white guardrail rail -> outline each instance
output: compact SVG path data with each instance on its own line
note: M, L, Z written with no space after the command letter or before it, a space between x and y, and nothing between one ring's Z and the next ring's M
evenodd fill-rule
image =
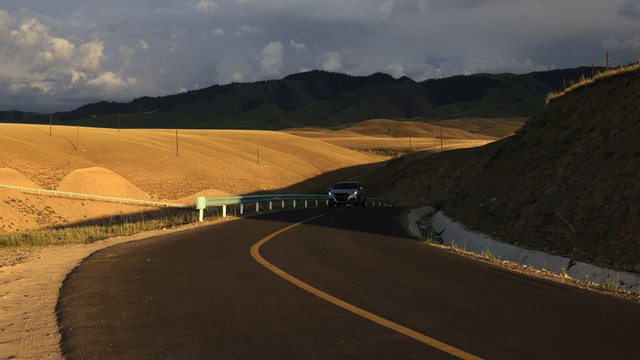
M256 208L256 212L260 212L260 203L268 203L268 209L273 211L273 202L281 202L281 208L285 208L285 201L291 201L294 209L296 207L297 201L304 202L304 208L308 207L311 201L317 207L322 203L328 206L329 200L329 195L313 195L291 194L280 194L278 195L254 195L230 197L209 198L201 197L196 197L196 209L199 210L199 221L203 221L204 210L211 207L222 207L222 215L226 218L227 210L227 205L240 204L240 209L239 211L242 216L244 209L244 204L251 203L255 203ZM394 206L390 201L374 198L367 198L367 203L373 206Z

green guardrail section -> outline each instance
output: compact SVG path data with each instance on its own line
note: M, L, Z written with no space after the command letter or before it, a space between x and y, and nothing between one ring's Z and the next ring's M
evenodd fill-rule
M292 194L281 194L279 195L254 195L230 197L207 198L203 197L198 197L196 200L196 209L205 209L209 207L260 202L279 201L306 200L310 200L329 201L329 195L314 195ZM367 198L367 203L378 203L387 206L393 206L392 202L386 200L374 198Z
M329 195L282 194L268 195L253 195L229 197L208 198L200 197L196 197L196 205L189 205L161 202L104 196L43 189L0 184L1 187L31 192L39 194L48 194L62 197L91 199L105 201L120 202L124 202L128 204L133 204L157 206L185 208L193 208L201 210L211 207L251 203L277 201L289 201L306 200L329 201ZM374 198L367 198L367 203L377 204L381 206L393 206L392 202L386 200Z
M79 198L118 202L124 202L129 204L133 204L157 206L171 207L188 208L195 208L191 205L177 204L171 203L142 200L96 195L76 193L53 190L49 190L17 186L5 185L0 184L0 187L15 189L23 191L27 191L40 194L51 194L55 196L75 198Z

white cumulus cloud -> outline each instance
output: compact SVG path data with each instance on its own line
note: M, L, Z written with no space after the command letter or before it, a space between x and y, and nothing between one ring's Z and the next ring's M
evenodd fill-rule
M276 42L271 42L263 48L260 55L261 57L261 70L263 74L268 75L278 75L281 73L284 63L284 47L280 41L274 41Z
M320 65L322 69L327 71L334 72L340 71L342 68L342 55L338 52L328 52L321 55L319 61L320 59Z
M104 46L103 41L95 40L90 42L82 44L79 48L80 62L80 69L90 71L97 71L100 66L100 62L104 56L103 52L104 50Z
M298 50L306 50L306 47L304 43L298 43L293 40L290 40L290 42L289 47Z
M223 29L219 28L217 28L211 32L214 37L217 37L224 36L225 33Z
M384 2L379 9L378 8L377 14L380 18L384 20L388 20L392 14L394 3L392 0L387 0L389 1Z
M241 35L246 34L255 35L264 34L265 32L264 28L249 26L251 25L242 25L238 31L237 30L236 35Z
M198 11L207 12L211 12L215 11L218 7L218 5L214 2L210 0L202 0L195 5L195 6Z
M111 72L106 72L93 79L88 82L88 84L99 87L102 92L106 94L111 94L122 90L122 89L136 84L137 80L134 78L128 78L124 80L119 76Z
M146 42L143 40L139 40L138 47L141 49L145 51L150 49L150 45Z

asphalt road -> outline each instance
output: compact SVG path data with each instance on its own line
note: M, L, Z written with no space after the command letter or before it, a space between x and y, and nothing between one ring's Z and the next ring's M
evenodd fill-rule
M640 306L605 296L509 272L423 244L408 237L401 228L400 208L324 208L271 213L114 246L93 254L68 276L61 290L57 311L63 337L62 346L66 359L446 359L475 356L490 359L622 359L639 357ZM279 270L307 286L306 290L273 272ZM320 292L353 308L346 309L317 296ZM418 339L406 335L392 325L415 332ZM252 255L252 250L272 266L271 270ZM380 325L380 318L393 326Z

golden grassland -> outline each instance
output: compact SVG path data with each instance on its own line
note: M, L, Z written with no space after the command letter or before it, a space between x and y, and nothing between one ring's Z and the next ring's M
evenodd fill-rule
M319 141L278 132L261 131L209 130L178 130L178 136L174 130L121 130L56 126L49 137L49 126L0 124L0 168L12 168L43 188L82 192L88 190L90 178L109 178L111 183L119 176L141 190L132 195L148 194L150 199L175 200L207 191L234 195L281 188L336 169L379 161L380 159ZM103 183L95 186L95 195L118 196Z
M601 72L597 73L593 78L587 78L583 75L581 79L577 82L572 84L563 91L550 93L547 97L546 102L547 104L551 101L564 95L570 92L583 87L594 83L602 79L603 79L623 74L640 69L640 59L636 64L626 66L622 66L618 68L610 69L609 71Z
M216 197L275 191L297 185L303 193L324 190L324 185L309 180L333 171L381 162L399 154L388 149L421 150L443 150L484 145L497 139L496 133L509 134L522 124L516 121L486 121L479 119L467 122L472 131L464 131L465 121L451 121L434 124L376 119L335 131L323 129L291 129L283 132L238 130L182 130L152 129L118 129L16 124L0 124L0 184L123 198L193 204L196 196ZM0 233L86 223L99 219L126 218L127 214L145 214L154 210L141 206L59 198L22 193L18 190L0 188Z
M319 140L346 148L364 151L382 149L421 150L440 151L481 146L512 134L523 125L528 118L498 119L466 118L460 119L445 120L432 123L427 123L415 121L402 121L383 119L372 119L345 128L334 130L319 128L305 128L287 129L282 131L295 135Z

